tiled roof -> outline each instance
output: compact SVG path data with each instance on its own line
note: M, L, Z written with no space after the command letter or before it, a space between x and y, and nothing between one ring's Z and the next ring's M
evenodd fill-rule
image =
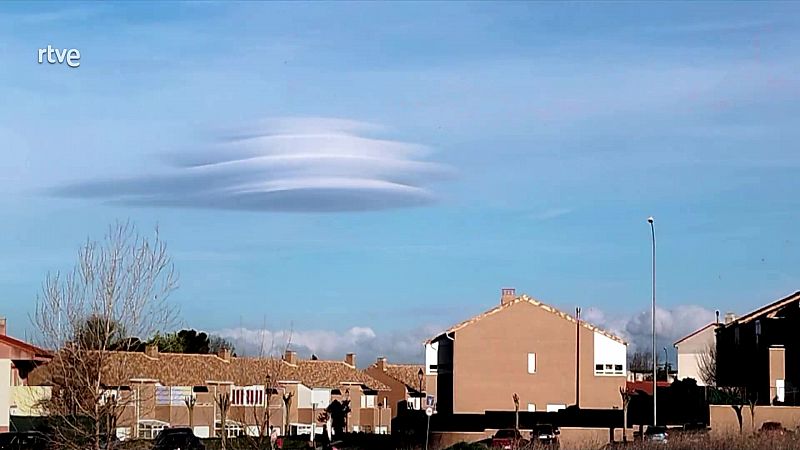
M298 361L295 366L281 359L255 358L233 358L226 360L215 355L159 353L154 358L142 352L107 352L103 362L105 377L104 382L108 385L126 385L132 379L156 380L164 386L196 386L205 385L208 381L231 382L239 386L252 385L265 385L267 376L282 382L299 382L311 388L335 388L348 383L361 384L376 390L389 390L386 386L343 362L333 361ZM48 372L58 364L58 357L49 365L35 369L30 375L31 384L45 384L48 379Z
M297 362L296 371L299 381L306 386L314 388L337 388L343 384L357 384L364 385L372 389L380 391L389 391L389 387L343 361L307 360L302 360Z
M728 326L734 324L742 324L747 323L757 318L766 317L773 315L785 306L794 302L800 302L800 291L798 291L772 303L755 310L723 326Z
M419 371L423 369L423 366L410 364L387 364L384 365L385 368L384 372L392 378L404 384L412 390L419 391L420 387L420 383L418 375ZM422 383L422 391L424 392L426 388L426 377L423 376ZM377 362L370 367L378 367Z
M32 354L35 357L42 357L46 358L51 356L50 352L47 351L36 346L23 341L4 334L0 334L0 342Z
M575 318L551 306L523 294L515 299L502 304L472 318L462 322L452 327L446 331L435 336L425 343L429 343L443 335L452 333L497 313L505 310L519 303L525 303L542 308L544 310L573 323L577 322ZM601 334L620 343L627 344L623 339L582 320L581 325L588 329Z

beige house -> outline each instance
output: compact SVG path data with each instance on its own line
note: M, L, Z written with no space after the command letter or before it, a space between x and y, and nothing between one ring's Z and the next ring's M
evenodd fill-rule
M706 386L705 377L703 374L703 366L709 364L709 360L711 353L716 347L716 335L717 323L709 323L703 327L684 337L674 343L677 353L677 363L678 379L692 378L697 381L698 386Z
M28 375L36 366L45 362L51 358L48 352L35 346L7 335L7 323L5 318L0 317L0 432L10 431L10 415L27 415L35 405L29 403L35 402L37 394L40 390L27 387L26 379Z
M429 393L436 396L437 411L447 413L480 413L515 409L511 396L517 393L522 411L556 411L577 403L582 408L612 409L622 407L620 391L626 384L626 344L622 339L525 295L516 296L514 289L503 289L500 304L486 312L452 327L426 342L426 373Z
M237 358L225 350L216 355L160 353L154 346L148 346L145 352L105 352L103 376L105 388L103 398L114 399L122 409L115 431L120 438L153 438L166 427L191 426L198 437L219 437L224 433L230 437L245 435L258 436L271 426L292 434L322 434L324 424L318 416L333 400L351 400L351 410L347 424L349 431L389 432L390 410L380 410L377 405L381 393L388 392L388 387L355 368L355 355L351 354L343 361L301 360L290 350L281 358ZM35 370L30 377L32 384L58 386L59 357L50 364ZM221 395L228 396L231 405L223 428L221 411L217 399ZM284 396L292 396L288 405L283 401ZM191 410L186 402L194 403Z
M392 410L392 418L397 416L399 407L403 402L408 408L417 410L425 408L425 387L426 379L422 365L408 364L390 364L385 357L379 357L375 363L364 370L369 376L388 386L391 390L384 396L383 406Z

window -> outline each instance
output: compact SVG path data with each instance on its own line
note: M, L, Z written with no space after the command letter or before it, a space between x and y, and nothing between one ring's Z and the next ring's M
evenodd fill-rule
M184 386L177 386L173 387L165 386L156 386L155 400L157 405L181 406L185 404L185 400L190 397L193 397L192 387Z
M376 404L376 400L377 396L375 395L362 395L361 398L361 408L374 408Z
M566 407L565 405L561 404L547 404L547 412L554 412L565 409Z
M137 432L138 438L143 439L154 439L165 428L169 427L170 424L168 423L156 420L140 420L138 424L138 428Z
M265 390L263 386L250 386L246 387L234 387L230 394L232 406L263 406L265 403Z
M595 375L610 376L615 376L624 375L624 366L621 364L595 364Z
M226 424L225 429L226 433L226 437L231 438L237 437L245 435L245 431L242 424L234 421L226 420ZM222 433L221 421L215 421L215 436L221 437Z
M422 409L422 398L420 397L411 397L407 400L408 402L408 408L414 410L418 410Z
M359 431L359 426L355 425L352 428L353 432L358 433Z
M785 383L783 379L780 379L776 380L776 397L778 402L784 402L785 392Z
M737 326L734 330L734 337L735 345L739 345L740 341L740 331L738 327Z
M388 434L388 427L386 426L376 426L375 429L375 434Z
M536 373L536 357L535 353L528 353L528 374L532 374Z
M532 403L528 403L527 410L529 412L536 412L536 408L535 404Z

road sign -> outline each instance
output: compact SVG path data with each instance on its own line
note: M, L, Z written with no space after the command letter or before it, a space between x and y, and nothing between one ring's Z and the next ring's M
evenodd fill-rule
M429 407L426 410L426 415L429 417L433 415L433 408Z

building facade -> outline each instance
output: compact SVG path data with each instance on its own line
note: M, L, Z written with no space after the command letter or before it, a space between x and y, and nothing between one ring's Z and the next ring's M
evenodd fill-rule
M716 329L719 324L715 322L708 324L692 333L682 338L674 343L677 355L677 378L681 380L688 378L696 380L698 385L703 386L707 385L710 377L715 376L708 372L713 372L713 356L716 346Z
M718 327L716 334L716 363L717 385L722 386L745 388L748 400L755 400L760 404L800 404L800 396L797 391L800 386L800 342L797 338L797 331L800 327L800 291L792 294Z
M525 295L517 297L513 289L503 289L500 305L480 315L461 323L434 337L426 343L426 370L430 394L435 394L437 409L440 413L483 413L487 411L506 411L514 409L513 396L518 395L520 411L556 411L576 404L583 408L613 409L623 406L619 390L626 385L626 343L619 338Z
M364 370L369 376L383 383L390 389L384 398L384 406L390 408L392 413L392 418L396 418L400 408L420 410L425 408L425 389L426 377L422 365L408 364L390 364L385 357L379 357L376 362Z
M389 409L378 408L378 398L390 388L355 368L354 354L342 361L302 360L290 350L281 358L236 358L226 349L215 355L161 353L153 346L148 346L144 352L104 352L103 371L104 392L101 401L114 402L118 409L116 433L121 439L140 438L154 438L163 428L191 426L198 437L262 436L275 426L282 434L322 434L326 422L319 416L332 402L350 400L351 411L347 418L347 431L380 432L388 433L391 420ZM56 391L60 368L58 355L52 363L35 370L31 375L31 382L42 385L55 384ZM224 415L219 398L228 398L230 405Z
M20 400L30 397L35 398L34 391L26 387L26 380L28 375L34 368L50 359L48 352L33 345L7 335L7 323L5 318L0 318L0 432L10 431L10 416L19 414L24 409L28 409L33 405L20 405Z

